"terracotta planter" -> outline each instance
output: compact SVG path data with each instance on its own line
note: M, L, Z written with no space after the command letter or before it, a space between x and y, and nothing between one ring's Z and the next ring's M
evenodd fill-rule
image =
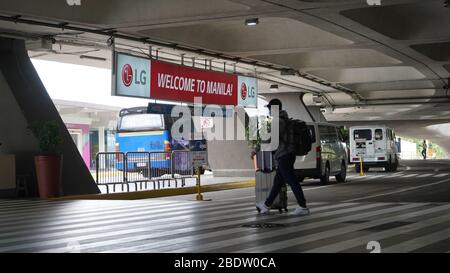
M35 156L35 163L39 194L40 198L44 198L45 199L53 197L57 197L61 195L62 160L62 156L50 155L52 156Z

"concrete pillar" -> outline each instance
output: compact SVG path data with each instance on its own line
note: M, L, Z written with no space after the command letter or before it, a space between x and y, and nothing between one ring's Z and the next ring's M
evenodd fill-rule
M106 152L105 143L105 127L99 127L98 130L99 152Z

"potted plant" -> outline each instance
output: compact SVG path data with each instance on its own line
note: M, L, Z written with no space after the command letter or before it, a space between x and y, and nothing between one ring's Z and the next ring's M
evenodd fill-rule
M63 139L59 127L55 121L46 121L48 122L37 123L31 126L32 132L37 139L39 144L40 154L34 158L38 185L39 195L42 198L48 198L60 196L61 194L62 158L62 149Z
M264 132L266 135L271 129L271 121L270 117L263 116L255 117L253 118L257 120L252 121L251 123L248 116L246 122L246 139L249 147L252 151L251 158L254 163L255 170L259 169L257 165L257 154L261 152L262 144L266 144L270 143L270 140L263 140L262 136Z

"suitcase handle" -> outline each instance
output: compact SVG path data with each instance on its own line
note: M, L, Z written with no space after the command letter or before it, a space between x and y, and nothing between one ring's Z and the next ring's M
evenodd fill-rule
M262 170L259 168L258 167L257 161L257 157L256 153L253 157L253 161L254 165L255 173Z

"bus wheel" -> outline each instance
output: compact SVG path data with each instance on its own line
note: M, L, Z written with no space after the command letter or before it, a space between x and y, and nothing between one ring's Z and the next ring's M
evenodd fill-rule
M397 156L395 158L395 162L393 167L392 170L393 172L397 171L399 164L399 162Z
M391 172L393 168L391 161L391 158L389 158L389 159L385 166L385 172Z

